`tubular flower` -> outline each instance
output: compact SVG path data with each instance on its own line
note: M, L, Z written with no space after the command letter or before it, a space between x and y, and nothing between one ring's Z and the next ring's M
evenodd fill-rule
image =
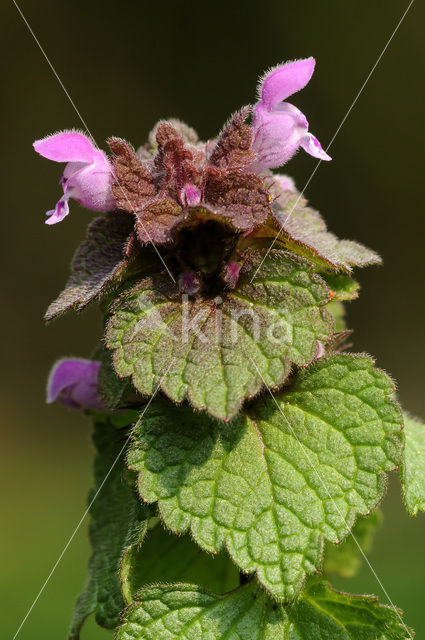
M74 409L90 409L100 411L107 411L98 393L98 375L101 362L75 358L71 359L63 359L57 362L53 367L49 375L47 387L47 403L51 403L57 401L69 408Z
M292 157L300 146L312 156L325 160L331 159L326 153L315 136L308 132L308 121L302 112L292 104L285 102L286 98L305 87L311 78L315 65L314 57L290 62L272 69L259 84L259 95L260 99L254 107L253 128L253 151L257 154L253 166L257 172L283 165Z
M105 212L114 208L114 200L111 189L112 177L112 168L105 153L95 147L88 137L76 131L65 131L34 142L34 149L42 156L54 161L67 163L60 181L64 194L57 203L55 209L47 211L48 218L46 224L52 225L64 219L69 213L68 199L72 198L87 208L97 211Z

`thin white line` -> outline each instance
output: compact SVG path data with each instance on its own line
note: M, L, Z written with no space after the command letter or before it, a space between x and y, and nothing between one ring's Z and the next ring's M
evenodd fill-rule
M339 515L347 527L349 528L347 523L337 504L328 489L322 477L310 458L306 449L299 439L288 419L275 397L272 391L265 381L254 360L249 356L252 363L257 371L276 406L285 420L294 437L299 445L306 459L317 476ZM409 638L413 639L408 628L404 622L397 608L396 608L389 595L373 567L368 559L354 534L351 529L349 533L352 537L362 555L394 611L408 634Z
M338 127L325 150L326 154L327 153L355 105L390 44L413 4L414 0L411 0L379 56L362 85L355 98ZM286 222L295 209L297 205L318 169L323 161L319 160L314 169L295 202L283 221L277 234L274 239L253 275L250 282L254 279L261 266L281 234L284 228Z
M85 122L68 92L60 78L42 47L16 1L12 0L13 3L18 11L31 34L56 78L66 95L69 101L73 107L79 118L92 139L94 139L89 130Z
M126 447L131 437L131 431L129 435L110 468L84 513L48 575L36 597L27 612L12 639L12 640L16 640L17 637L25 623L53 575L83 522L88 514L93 504L97 498L111 473ZM175 360L174 358L162 377L145 407L138 419L138 423L142 419L156 395L160 387L161 382L167 374Z
M41 45L35 34L17 3L16 0L11 0L15 6L36 43L60 85L89 135L95 145L99 148L92 134L60 78L47 55ZM139 220L143 229L170 277L175 284L176 281L156 246L145 227L142 220ZM131 206L131 204L115 174L113 167L110 167L111 174L119 186L125 198L130 206L133 210L132 213L136 214L135 210Z

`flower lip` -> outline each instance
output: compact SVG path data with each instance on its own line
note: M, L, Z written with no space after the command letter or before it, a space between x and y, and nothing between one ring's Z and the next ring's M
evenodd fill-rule
M329 161L332 159L326 152L322 147L320 143L316 137L310 133L307 133L299 145L312 156L322 160Z
M69 213L69 207L67 198L63 197L57 203L55 209L47 211L45 215L49 218L45 222L46 224L51 225L55 224L63 220Z

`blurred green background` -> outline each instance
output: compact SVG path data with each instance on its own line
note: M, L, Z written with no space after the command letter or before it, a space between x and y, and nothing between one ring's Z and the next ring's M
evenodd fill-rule
M193 125L204 139L215 136L225 119L239 106L254 101L257 77L268 67L284 60L314 55L319 63L311 84L292 101L307 114L312 130L326 148L408 4L397 0L230 2L159 2L92 0L56 1L17 0L26 17L100 147L111 133L141 144L157 119L174 115ZM44 212L53 206L59 194L60 167L35 155L31 141L63 128L81 128L81 122L11 1L1 5L3 84L2 115L3 241L2 330L3 381L0 387L4 429L1 470L2 501L0 599L5 616L1 629L6 639L12 637L82 515L91 474L90 426L83 416L44 403L45 380L52 361L63 355L89 355L100 334L99 317L94 309L79 317L67 317L45 329L41 318L46 307L64 285L71 257L92 214L72 203L72 214L56 227L44 226ZM357 239L382 253L386 266L358 272L363 294L349 309L349 325L355 329L355 348L375 354L379 365L392 373L399 385L401 402L414 414L425 416L424 264L423 171L423 115L424 5L416 0L330 149L334 162L321 164L306 193L339 236ZM425 552L425 515L412 522L402 510L398 481L394 476L384 503L385 522L369 558L392 600L406 611L406 621L424 638ZM84 582L89 549L84 521L18 636L22 640L57 640L65 636L75 596ZM376 593L385 602L386 598L367 565L357 579L338 585L352 591ZM302 189L317 162L300 152L286 168ZM82 638L94 640L109 636L90 622Z

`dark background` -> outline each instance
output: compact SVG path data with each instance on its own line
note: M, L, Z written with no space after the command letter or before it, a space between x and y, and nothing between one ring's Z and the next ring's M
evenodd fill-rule
M141 144L157 119L174 115L193 125L204 139L215 136L227 116L240 106L254 100L257 77L270 66L288 59L315 55L318 67L309 86L291 100L307 114L312 131L326 148L408 4L397 0L219 2L150 2L94 0L52 1L18 0L21 8L100 147L110 134ZM2 560L0 578L0 601L7 616L1 627L5 637L12 637L84 511L91 470L89 425L83 416L44 403L45 381L51 362L63 355L88 356L100 335L100 319L94 309L79 317L67 317L45 329L41 318L46 307L64 285L71 256L93 214L71 203L71 216L55 227L44 226L44 212L53 206L59 195L60 166L38 157L31 148L32 141L56 130L83 126L11 1L1 6L2 40L2 192L2 358L1 406L4 422L2 473ZM349 309L349 325L355 329L355 348L375 354L379 365L392 373L399 385L401 402L414 414L425 416L424 266L423 169L423 112L424 6L416 0L331 147L332 163L322 163L307 189L307 196L339 236L357 239L382 253L386 266L358 272L363 294ZM406 611L406 621L424 638L425 552L425 515L412 522L401 507L399 484L395 476L384 504L385 522L369 559L393 601ZM65 635L75 596L84 581L89 547L84 522L20 633L19 639L57 640ZM376 593L385 603L385 594L366 565L351 583L338 583L348 590ZM301 151L286 168L301 189L316 165L316 161ZM84 639L104 638L107 634L90 623L83 634Z

